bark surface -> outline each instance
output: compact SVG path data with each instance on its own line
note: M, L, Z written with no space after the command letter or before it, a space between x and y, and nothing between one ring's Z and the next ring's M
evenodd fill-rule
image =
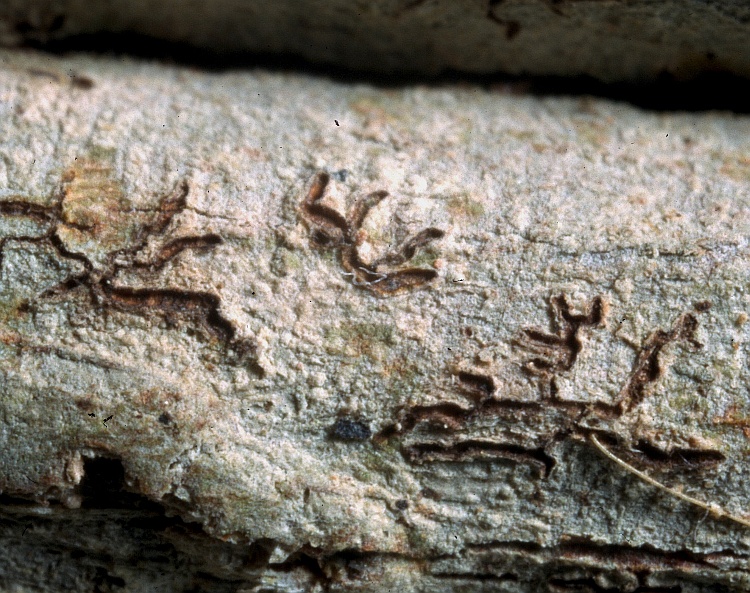
M743 522L750 504L748 365L750 118L723 113L655 114L594 98L534 98L470 87L384 89L260 71L208 74L156 64L5 52L0 58L0 303L0 586L12 591L577 591L639 593L746 591L750 586L750 529Z
M750 8L745 0L288 0L112 0L93 2L86 0L4 0L0 5L0 44L43 43L98 37L108 47L119 34L133 34L220 53L252 53L293 55L313 62L369 72L438 74L442 72L497 73L566 76L590 76L609 82L640 82L665 76L686 79L705 72L726 72L750 78ZM131 48L137 50L143 39L131 40Z

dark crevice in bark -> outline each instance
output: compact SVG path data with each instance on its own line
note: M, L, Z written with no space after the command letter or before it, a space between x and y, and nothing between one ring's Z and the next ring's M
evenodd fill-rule
M634 589L615 587L608 587L598 584L594 578L577 578L573 579L553 578L548 583L550 593L682 593L682 586L661 587L639 586Z
M16 24L22 28L23 47L60 55L80 51L119 56L131 56L217 71L257 68L283 72L304 72L348 83L367 83L386 88L398 88L417 85L431 85L436 87L471 84L485 87L490 91L533 95L541 97L578 96L584 100L591 96L627 102L641 108L658 111L698 111L725 110L741 113L750 113L750 80L715 65L686 79L665 69L651 82L602 82L588 75L552 76L507 75L502 73L476 74L446 68L437 74L423 75L409 71L408 61L404 62L404 71L387 73L354 69L330 63L316 62L293 53L279 53L219 51L133 32L97 32L66 35L60 37L23 21ZM484 16L504 29L504 35L512 41L522 31L515 21L498 18L494 6L489 5ZM83 90L93 88L95 81L81 73L72 73L70 83ZM710 64L710 51L705 57Z
M310 583L324 579L316 560L301 554L292 557L283 565L268 564L275 543L267 540L244 543L225 542L207 535L197 523L188 523L175 514L176 509L153 501L127 487L126 472L120 459L98 456L84 459L84 477L75 489L81 500L80 508L66 508L53 503L48 507L55 512L39 514L34 501L0 494L0 545L8 551L0 557L0 571L9 582L24 584L32 589L71 590L70 583L77 582L77 590L102 591L133 590L141 588L190 592L234 592L241 588L261 585L264 571L286 572L296 570L308 575L303 579ZM49 574L29 575L23 557L32 562L54 566L61 583L50 582Z
M265 540L233 544L206 535L198 524L186 522L173 514L176 509L156 503L128 489L125 469L117 458L96 457L84 461L84 476L78 488L83 500L80 510L55 507L55 512L42 515L8 497L0 498L0 541L8 551L0 561L5 574L13 577L12 563L32 552L36 562L53 564L61 579L74 577L91 591L133 587L136 574L139 586L168 585L167 590L181 592L263 590L263 583L272 583L284 574L297 580L299 590L346 590L350 585L375 579L391 561L402 567L404 562L430 579L477 586L512 583L520 590L585 591L617 593L648 592L669 593L682 590L682 585L713 579L718 587L731 585L739 572L724 570L727 560L742 561L744 557L728 550L704 554L683 550L662 550L651 546L603 545L581 538L550 546L528 541L494 541L469 543L460 553L430 557L413 551L409 553L366 552L353 548L331 553L307 546L291 554L283 563L269 561L276 542ZM16 581L33 588L43 583L64 590L63 581L50 583L48 574L40 574L38 583L24 569ZM637 578L637 588L602 587L601 582L616 582L622 574ZM665 584L652 588L653 579Z
M78 487L82 500L81 507L102 509L109 508L131 508L138 504L143 497L125 491L125 470L120 460L106 457L84 458L84 472L83 477ZM156 510L161 508L155 505Z
M461 580L479 582L490 582L494 581L501 582L518 582L519 579L517 575L509 572L506 572L498 575L490 573L478 573L474 572L460 573L452 573L434 572L430 575L443 580Z

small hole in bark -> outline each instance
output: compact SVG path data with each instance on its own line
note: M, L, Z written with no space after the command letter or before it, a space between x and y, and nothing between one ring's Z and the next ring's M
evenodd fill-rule
M80 485L80 492L84 500L82 507L87 508L107 508L118 507L124 486L125 474L124 468L120 460L105 458L84 459L84 476Z
M144 496L136 493L127 491L125 481L125 470L121 460L103 457L98 457L91 459L84 458L84 475L79 487L79 492L82 498L82 508L97 509L138 509L163 514L163 507L149 500Z

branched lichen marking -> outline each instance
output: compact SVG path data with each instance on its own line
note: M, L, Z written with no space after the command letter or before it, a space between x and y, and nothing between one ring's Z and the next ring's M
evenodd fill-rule
M650 335L637 355L632 373L618 400L612 404L563 400L558 397L554 382L557 375L572 370L582 349L581 332L584 328L603 327L607 308L603 297L595 297L581 314L572 312L564 294L550 299L552 333L534 328L523 328L516 344L533 355L524 361L522 368L550 387L542 390L542 399L502 399L502 388L493 377L485 373L465 369L453 374L458 392L467 399L464 403L449 401L428 405L410 406L401 410L397 424L381 432L376 439L400 436L404 458L413 462L444 460L460 461L499 457L543 465L545 476L555 464L547 449L551 444L569 438L584 442L597 435L616 445L619 441L611 425L641 402L631 394L643 395L645 384L655 381L661 374L658 355L669 342L687 341L695 347L699 346L694 337L698 324L696 314L709 309L707 303L698 303L693 311L680 316L669 331L659 330ZM657 445L641 439L623 444L624 456L637 455L655 467L672 467L677 465L710 466L724 461L725 457L720 451L701 449L679 449L666 451ZM498 434L491 436L485 433L489 425L498 428Z
M657 380L662 374L659 356L666 345L675 342L685 342L691 345L696 350L703 347L694 337L695 332L698 327L698 321L694 313L685 313L678 318L669 331L659 329L649 336L638 354L629 380L619 396L619 407L624 412L629 411L642 402L646 394L647 385ZM695 307L696 312L704 311L711 306L704 303L698 303Z
M0 215L26 217L49 226L39 237L12 237L13 241L50 244L60 258L80 263L84 271L37 296L40 301L64 298L74 290L85 290L92 306L145 316L156 314L173 326L185 322L202 327L208 334L225 344L239 362L245 362L258 371L254 358L255 345L245 339L237 339L234 325L221 314L219 297L211 292L124 286L118 284L118 277L124 271L146 279L184 251L210 249L222 243L221 237L215 234L179 238L169 241L150 257L144 257L149 240L164 234L176 215L185 209L189 187L186 181L181 182L161 199L155 210L134 210L110 178L109 168L85 160L64 175L59 197L54 204L48 206L29 203L19 200L0 202Z
M311 238L316 247L338 249L345 275L351 278L352 284L381 296L391 295L421 287L436 279L438 275L437 270L405 266L426 245L444 236L444 231L431 227L423 230L410 237L396 249L371 262L364 261L359 252L359 246L363 240L362 226L369 212L389 194L384 191L373 192L353 203L346 217L320 202L331 178L327 173L317 173L300 208L302 217L311 230Z
M559 373L570 370L575 363L582 347L580 332L584 327L602 327L608 306L601 296L594 297L584 314L572 314L565 294L550 298L550 303L553 334L537 328L523 328L517 344L526 350L531 352L533 356L524 362L524 368L528 373L540 377L546 386L546 393L553 398L557 392L556 377Z

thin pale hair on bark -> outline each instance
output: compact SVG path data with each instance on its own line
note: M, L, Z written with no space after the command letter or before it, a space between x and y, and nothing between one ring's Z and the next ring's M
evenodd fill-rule
M683 493L673 488L668 487L650 476L644 472L637 469L617 456L609 450L598 440L594 434L590 434L589 439L597 448L602 454L630 473L636 476L644 482L681 500L705 510L712 515L717 518L730 520L743 526L750 528L750 520L731 513L715 504L710 504Z

